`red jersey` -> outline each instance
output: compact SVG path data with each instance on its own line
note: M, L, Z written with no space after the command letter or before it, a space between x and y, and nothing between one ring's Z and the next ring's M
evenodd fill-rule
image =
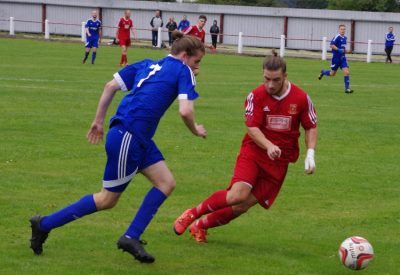
M184 30L184 34L194 36L201 40L204 44L205 41L205 36L206 34L204 30L205 29L199 30L200 29L196 26L198 25L193 25Z
M261 85L250 93L247 98L245 104L246 113L245 114L245 122L248 127L258 127L266 137L270 141L281 149L281 156L277 161L290 162L294 162L298 159L299 151L298 139L300 135L299 126L301 125L306 130L317 126L317 119L315 110L312 102L309 96L303 90L289 82L287 91L280 97L274 96L269 94L265 85ZM254 141L246 134L242 143L242 147L249 145L253 152L264 154L268 158L266 152L254 143Z
M126 19L123 17L119 19L118 27L119 31L118 32L118 39L129 39L130 37L131 28L133 27L133 21L130 19Z

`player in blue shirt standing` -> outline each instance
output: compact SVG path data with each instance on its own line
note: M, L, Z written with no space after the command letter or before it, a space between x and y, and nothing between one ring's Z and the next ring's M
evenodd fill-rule
M350 83L349 68L345 54L347 53L351 53L351 50L346 50L347 41L347 37L345 35L346 27L342 23L339 27L339 32L332 40L330 44L330 48L332 49L332 54L333 54L331 62L331 70L322 70L318 78L320 81L323 76L335 76L339 66L342 70L344 75L345 93L353 93L353 91L350 87Z
M42 245L47 238L50 231L89 214L114 207L118 201L122 193L137 173L142 173L153 185L145 197L132 222L125 233L121 236L117 243L118 248L131 253L139 262L150 263L154 262L155 258L144 250L140 237L161 205L172 192L175 186L175 181L171 172L168 168L161 153L152 139L162 116L177 97L179 101L179 113L187 127L194 135L205 138L207 133L204 127L195 123L194 108L194 100L199 96L195 90L195 75L199 70L200 62L205 52L203 43L196 38L176 32L177 40L173 43L170 55L158 61L144 60L126 67L114 75L114 79L106 84L98 106L95 118L87 135L89 142L97 145L103 137L103 125L107 110L117 90L130 91L121 101L116 113L111 120L105 146L107 154L107 161L103 178L103 187L100 192L84 196L76 202L48 216L35 216L30 219L32 229L31 248L35 254L40 255L43 249Z
M389 62L392 63L391 53L392 53L393 48L395 40L395 36L393 32L393 27L389 27L388 32L385 36L385 51L387 56L386 61L387 64Z
M91 65L92 63L93 65L97 54L97 50L98 46L101 41L102 26L101 21L97 19L97 11L93 10L91 16L92 14L92 18L88 19L85 25L86 39L85 50L85 54L83 59L82 62L85 63L89 55L91 49L93 49L91 61Z

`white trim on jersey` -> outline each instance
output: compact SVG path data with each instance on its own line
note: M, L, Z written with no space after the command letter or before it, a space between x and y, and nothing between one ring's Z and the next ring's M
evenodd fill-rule
M129 132L126 132L122 140L120 149L118 167L118 179L123 178L126 176L126 169L127 157L129 150L130 143L132 136Z
M103 180L103 187L106 188L110 188L125 184L126 183L130 181L136 174L138 170L138 168L136 168L136 170L134 172L127 176L126 177L115 180L111 180L107 181Z
M253 102L254 94L251 92L247 97L247 106L245 111L245 115L248 116L250 115L251 117L253 114L254 105Z
M188 94L179 94L178 96L178 100L188 100Z
M129 91L128 90L125 84L125 83L119 74L120 73L115 73L113 76L115 80L116 80L119 85L121 90L125 92Z
M307 94L308 108L308 114L311 121L314 125L317 123L317 117L315 112L313 103L312 103L311 99Z
M281 96L280 97L275 95L272 95L272 97L280 101L284 99L284 98L288 96L291 90L291 84L288 80L288 87L285 93Z
M191 68L187 65L185 66L187 66L189 70L191 75L192 85L195 86L196 86L196 81L195 76Z

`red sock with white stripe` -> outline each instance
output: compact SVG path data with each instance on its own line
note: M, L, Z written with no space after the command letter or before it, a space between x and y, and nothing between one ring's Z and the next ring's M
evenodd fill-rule
M203 215L219 210L219 209L227 207L227 195L228 191L226 190L221 190L214 193L196 207L191 209L192 213L197 217L201 217Z
M204 218L197 221L196 224L197 227L202 229L206 229L224 225L229 223L229 222L237 217L238 216L235 216L233 212L233 208L230 206L221 209L212 213L208 215Z

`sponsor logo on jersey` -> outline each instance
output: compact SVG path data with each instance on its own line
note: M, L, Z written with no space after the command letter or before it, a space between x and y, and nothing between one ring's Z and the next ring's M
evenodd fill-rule
M297 110L297 104L290 104L289 109L289 114L290 114L294 115L298 113Z
M269 129L276 131L290 131L291 129L291 124L292 118L291 116L275 115L267 115L266 118L267 123L266 128Z

